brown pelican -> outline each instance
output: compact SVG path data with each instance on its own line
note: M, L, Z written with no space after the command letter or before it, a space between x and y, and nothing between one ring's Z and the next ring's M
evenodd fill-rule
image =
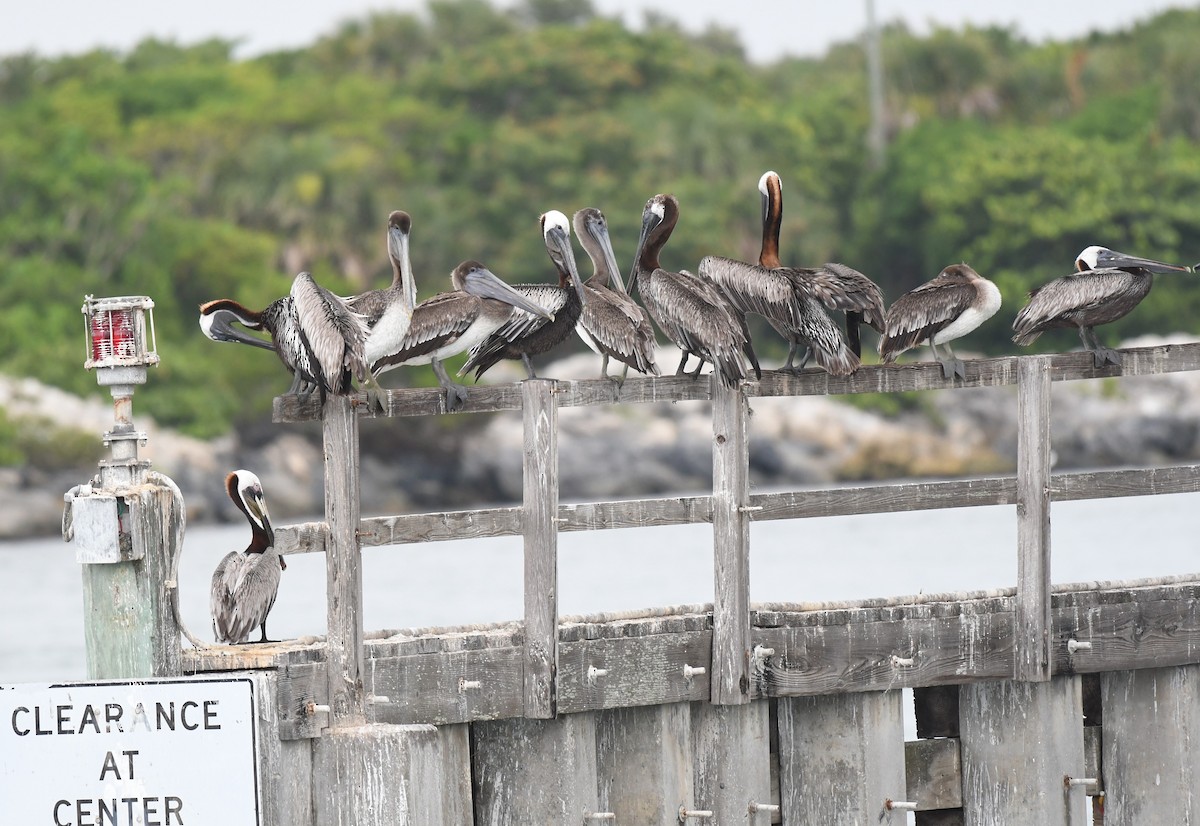
M578 321L586 300L570 242L570 225L565 215L557 210L552 210L539 217L547 252L558 271L558 285L540 284L516 285L512 288L550 314L550 320L522 311L514 312L510 320L471 350L467 361L458 373L461 377L474 369L476 380L502 359L521 359L530 378L536 378L530 356L549 351L570 336Z
M385 355L398 350L407 333L416 302L416 289L409 252L409 236L411 229L411 217L404 211L394 211L389 215L387 238L387 246L393 272L393 280L389 287L365 292L346 299L351 309L363 315L369 330L364 349L366 362L371 366Z
M352 392L351 378L368 379L369 373L364 352L367 329L363 317L350 309L345 300L316 284L309 273L301 272L294 280L289 294L270 303L264 310L256 312L231 299L218 299L201 305L199 323L205 335L215 341L232 341L273 350L294 377L289 394L319 388L323 401L325 394L346 395ZM234 322L251 330L264 330L272 336L269 342L239 331L232 326Z
M880 353L884 362L891 363L903 352L922 343L928 343L946 378L956 375L965 378L964 363L955 357L948 343L974 330L998 311L1001 304L1001 293L992 282L980 276L967 264L956 264L947 267L935 278L900 297L887 311L884 335L880 341ZM937 350L937 344L944 344L949 357L943 360Z
M1120 357L1117 351L1099 344L1093 327L1114 321L1128 314L1151 290L1154 272L1191 272L1191 268L1128 255L1098 246L1088 246L1076 259L1076 273L1056 279L1030 292L1028 301L1015 318L1013 341L1021 345L1031 344L1047 329L1077 327L1084 347L1093 353L1095 367L1102 367L1106 362L1120 366Z
M699 272L720 283L741 311L762 314L789 344L784 370L797 374L814 352L818 364L831 374L844 375L854 372L859 366L858 324L864 316L873 326L881 328L883 316L882 295L878 287L865 276L845 265L832 263L818 269L782 266L778 254L779 236L782 214L782 182L776 173L768 171L759 180L762 209L762 242L757 265L718 256L708 256L701 261ZM848 344L827 314L826 309L847 311L847 330L852 340ZM806 346L799 366L793 362L801 344Z
M689 354L695 354L702 360L693 376L698 376L704 361L710 362L725 384L733 386L746 378L745 356L753 354L743 316L714 281L686 272L671 272L660 267L659 254L678 222L679 208L677 199L672 195L659 194L648 200L644 208L641 233L635 255L632 278L649 313L664 334L684 351L676 375L682 374Z
M546 320L553 320L553 316L544 309L514 290L479 262L468 260L459 264L450 276L454 291L438 294L418 304L414 310L408 332L396 351L384 355L370 366L376 375L401 365L431 364L441 386L446 391L446 410L458 410L468 397L466 388L450 380L441 361L478 345L508 321L516 308Z
M286 569L286 563L273 546L274 536L260 481L256 475L246 470L236 470L226 477L226 488L229 496L249 521L252 533L250 543L244 552L232 551L222 559L213 573L211 585L211 608L215 638L219 643L234 644L245 642L254 628L261 628L260 644L267 642L266 619L276 599L282 570Z
M619 271L611 243L605 218L598 208L584 208L574 214L573 223L576 234L593 264L593 275L583 284L587 301L575 330L587 346L602 357L601 378L609 378L607 368L610 357L614 357L625 365L618 383L623 382L630 366L641 372L660 376L660 371L654 360L656 341L648 313L628 295Z

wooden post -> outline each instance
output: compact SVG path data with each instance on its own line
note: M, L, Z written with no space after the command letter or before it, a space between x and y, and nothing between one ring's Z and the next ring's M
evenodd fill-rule
M780 799L784 823L887 823L886 800L906 800L905 751L901 690L779 699L778 704ZM896 823L903 822L903 815L897 813Z
M1154 823L1169 824L1196 823L1200 818L1200 800L1195 793L1200 786L1200 665L1104 673L1101 678L1104 714L1102 758L1106 799L1105 826Z
M1017 474L1018 571L1014 637L1015 651L1014 674L1016 679L1034 682L1050 680L1051 674L1050 630L1051 626L1051 550L1049 477L1050 473L1050 356L1022 357L1018 362L1018 451Z
M349 397L329 395L322 416L325 478L325 512L328 531L326 551L327 605L327 633L326 658L331 726L357 726L365 722L361 557L358 533L360 510L359 483L359 426L357 414Z
M769 704L766 700L741 705L725 706L698 703L692 706L692 741L695 757L695 802L689 808L714 811L713 823L765 825L771 822L771 816L763 812L751 813L750 804L771 804Z
M475 822L479 824L583 824L585 815L597 812L596 732L594 712L564 715L552 720L512 719L473 723L471 743L475 797Z
M714 374L712 378L713 452L713 522L715 585L714 590L711 698L713 703L724 705L744 704L750 701L749 521L744 508L749 502L747 428L747 400L740 387L729 388Z
M913 689L914 712L917 741L906 743L906 781L910 789L908 799L918 801L919 807L915 816L915 826L964 826L961 792L961 765L959 745L960 725L959 686L954 684ZM919 787L938 789L932 799L925 799L911 791Z
M556 384L553 380L532 379L522 382L523 421L524 427L522 527L524 540L524 605L525 615L524 716L532 718L554 718L557 708L558 631L557 593L558 469Z
M600 811L615 813L617 823L669 824L677 822L679 805L695 801L691 742L690 703L672 703L663 705L611 709L598 713L596 750Z
M1080 682L1077 677L1061 677L1042 683L1003 681L964 684L960 691L962 786L964 822L976 826L1076 826L1085 823L1086 810L1084 789L1065 785L1064 777L1083 778L1085 769Z
M176 507L170 488L145 484L119 491L119 501L128 507L128 524L133 547L140 550L140 558L124 562L82 564L82 570L87 676L92 679L124 679L180 675L180 634L171 606L171 591L166 585L172 555L178 553L176 528L183 516Z

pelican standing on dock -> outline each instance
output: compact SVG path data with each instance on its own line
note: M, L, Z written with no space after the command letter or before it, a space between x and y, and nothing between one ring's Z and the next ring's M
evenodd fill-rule
M554 320L550 313L509 286L478 261L468 260L459 264L450 275L454 291L438 294L415 306L407 334L395 352L385 354L370 366L375 375L402 365L430 364L446 394L446 409L452 412L460 409L467 398L467 389L449 378L442 361L478 345L511 319L515 308L548 321Z
M936 277L900 297L887 311L884 334L880 341L880 353L884 363L893 363L902 352L927 342L946 379L956 375L965 379L964 363L954 355L949 342L970 333L998 311L1001 305L1001 294L995 285L964 263L948 266ZM937 349L937 344L944 344L949 357L943 360Z
M346 301L317 284L309 273L301 272L294 280L289 294L272 302L263 311L254 311L231 299L218 299L201 305L199 323L205 335L215 341L237 342L275 351L284 365L294 376L289 393L309 392L318 387L323 402L327 393L349 395L352 391L352 378L367 381L370 375L365 357L365 342L368 333L364 316L351 310ZM237 330L234 323L251 330L268 332L272 340L267 341Z
M1056 279L1030 292L1028 302L1018 314L1013 324L1013 341L1020 345L1030 345L1047 329L1077 327L1084 348L1093 353L1095 367L1099 368L1108 363L1120 366L1120 354L1115 350L1102 346L1097 340L1094 327L1114 321L1128 314L1152 289L1154 272L1193 272L1192 268L1129 255L1099 246L1088 246L1076 259L1076 273Z
M601 378L610 378L607 372L610 356L625 365L617 384L623 383L630 366L642 373L660 375L660 371L654 360L654 351L657 344L650 318L646 310L628 295L617 265L604 215L599 209L589 207L577 211L572 219L576 235L593 264L593 274L583 285L587 300L575 330L588 347L602 357Z
M647 201L643 211L641 233L634 259L633 280L650 315L663 333L683 351L676 375L682 374L689 354L696 354L702 360L692 377L698 376L704 361L709 361L727 386L735 386L746 377L745 359L748 354L757 367L744 318L715 281L683 271L673 272L661 268L659 255L677 223L679 215L678 202L674 195L658 194Z
M407 334L416 303L416 288L409 251L409 238L411 230L411 216L404 211L394 211L388 216L387 247L393 272L393 281L387 288L368 291L346 299L350 308L364 316L369 332L364 345L365 361L371 366L388 353L396 352Z
M539 217L547 252L558 272L558 284L528 284L514 285L513 289L546 311L551 318L540 317L521 310L514 312L510 320L472 350L465 365L457 372L461 376L474 370L476 380L502 359L521 359L530 379L536 377L530 356L544 353L557 346L570 336L579 319L586 300L570 241L570 224L563 212L552 210Z
M286 569L286 563L274 547L274 535L260 481L256 475L246 470L236 470L226 477L227 493L249 522L252 531L250 543L244 552L232 551L221 560L212 576L210 600L214 632L217 642L231 645L246 642L253 629L261 628L260 643L267 643L266 621L277 595L282 570Z

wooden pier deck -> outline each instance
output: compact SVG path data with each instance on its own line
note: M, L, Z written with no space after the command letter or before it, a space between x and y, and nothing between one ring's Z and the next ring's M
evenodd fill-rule
M798 377L770 373L735 390L687 378L631 378L619 389L613 382L532 380L516 385L473 388L466 413L521 408L525 427L524 500L520 506L363 519L358 512L358 421L366 409L336 397L321 407L287 396L275 400L277 421L322 420L326 446L326 519L276 530L284 553L325 553L329 593L328 638L303 643L184 650L184 672L245 671L261 680L265 729L262 766L265 823L740 823L901 823L915 809L918 824L1083 824L1091 806L1105 823L1186 823L1200 817L1197 770L1200 744L1200 576L1051 585L1049 517L1053 501L1200 491L1200 465L1050 474L1049 412L1051 382L1200 370L1200 343L1123 350L1124 368L1095 369L1089 353L969 361L966 380L944 380L937 364L867 367L845 379L810 370ZM748 407L754 397L1000 386L1017 385L1019 459L1015 476L751 495L747 459ZM749 524L753 521L998 504L1015 505L1017 578L1012 589L831 603L749 604ZM713 404L713 494L561 505L557 485L557 412L560 407L698 399ZM361 547L504 535L524 537L525 612L511 623L479 628L364 631L361 619ZM714 603L590 617L560 617L556 606L558 532L710 522L714 535ZM388 416L441 413L439 390L390 390ZM918 740L905 743L901 688L914 690Z

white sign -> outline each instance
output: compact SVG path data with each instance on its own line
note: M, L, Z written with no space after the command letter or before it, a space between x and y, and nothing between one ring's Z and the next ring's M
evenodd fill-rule
M254 683L245 678L0 686L0 797L4 823L52 826L259 826Z

